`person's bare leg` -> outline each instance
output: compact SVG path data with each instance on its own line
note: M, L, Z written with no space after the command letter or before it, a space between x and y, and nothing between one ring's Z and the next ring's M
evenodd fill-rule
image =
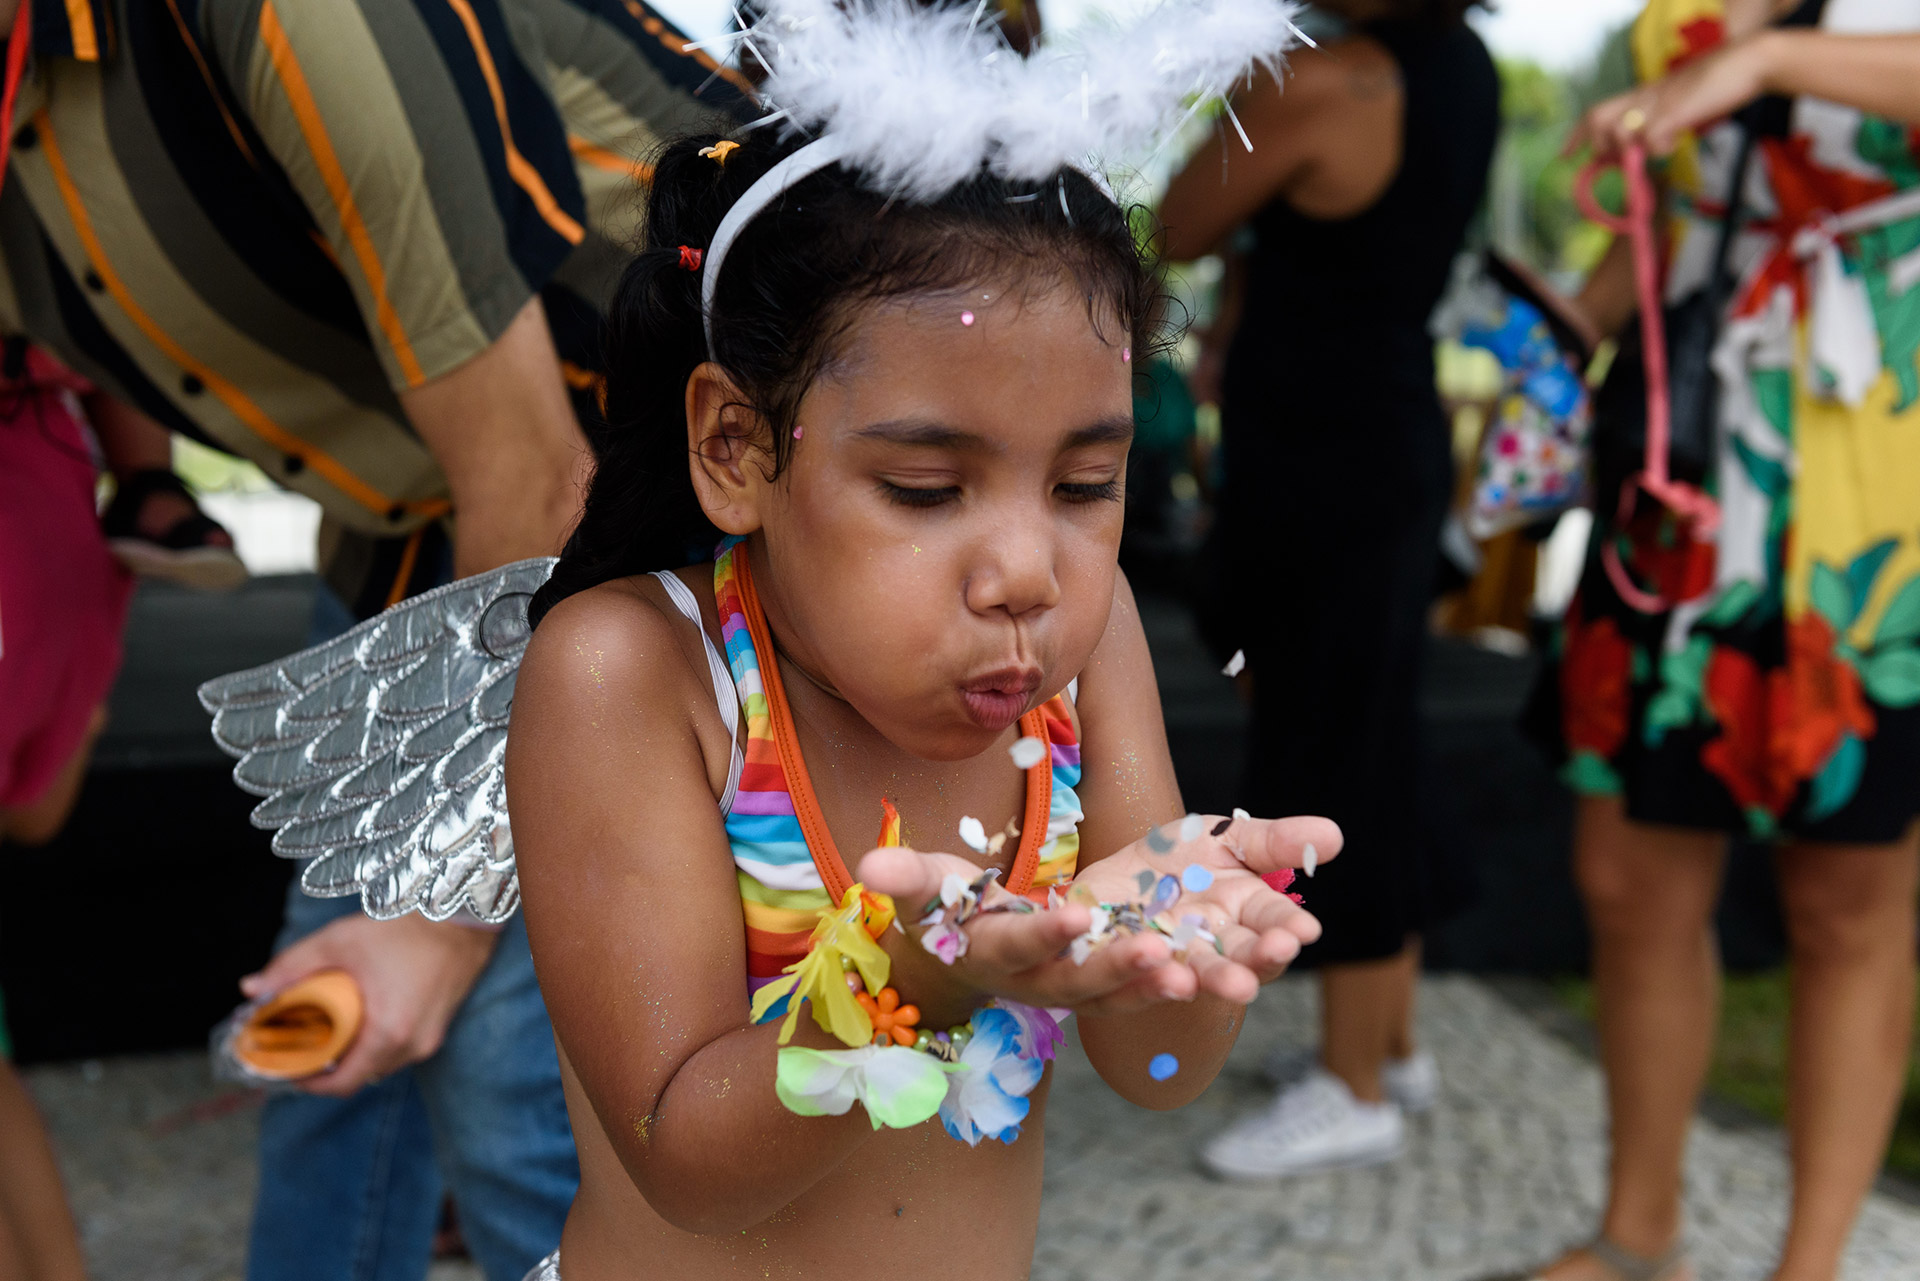
M28 846L45 844L57 836L70 816L84 782L92 751L108 720L106 705L102 704L95 709L85 738L45 793L29 805L0 809L0 842L12 841Z
M1418 949L1410 947L1384 960L1327 965L1320 970L1322 1038L1321 1057L1326 1070L1343 1080L1358 1099L1378 1103L1385 1097L1379 1071L1412 1012L1413 989L1418 967Z
M1832 1281L1860 1206L1880 1167L1896 1114L1912 1037L1915 998L1916 899L1920 894L1920 828L1891 845L1798 844L1783 849L1777 862L1792 955L1788 1125L1795 1182L1791 1218L1777 1281Z
M11 1064L0 1061L0 1221L0 1279L30 1281L85 1281L86 1273L75 1224L67 1203L58 1167L37 1109Z
M1682 1166L1688 1130L1708 1066L1717 1020L1720 974L1711 920L1725 860L1726 840L1718 835L1628 821L1618 800L1590 798L1578 803L1573 863L1592 934L1592 966L1601 1054L1607 1085L1611 1149L1608 1200L1600 1231L1618 1246L1640 1257L1657 1257L1673 1247L1681 1231ZM1553 1281L1602 1281L1613 1275L1586 1251L1574 1251L1544 1272Z
M1408 972L1408 980L1402 988L1398 1008L1393 1011L1386 1048L1387 1059L1404 1060L1413 1055L1418 1045L1414 1027L1418 985L1423 949L1421 937L1410 936L1404 958Z

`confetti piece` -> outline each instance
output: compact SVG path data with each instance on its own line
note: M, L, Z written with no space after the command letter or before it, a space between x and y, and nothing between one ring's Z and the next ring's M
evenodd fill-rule
M793 429L792 434L792 438L797 441L802 439L804 432L804 425L796 425Z
M1123 363L1131 363L1131 348L1130 347L1123 347L1123 356L1122 354Z
M1233 822L1233 818L1226 818L1219 821L1211 831L1211 835L1216 838L1223 836L1228 830Z
M1144 895L1148 894L1153 890L1157 879L1154 873L1144 870L1136 874L1136 884L1140 893Z
M1211 887L1214 881L1213 873L1207 868L1197 863L1189 865L1181 874L1180 883L1188 893L1201 893Z
M1317 850L1313 844L1309 843L1305 847L1303 853L1303 870L1309 878L1313 877L1318 863L1318 855Z
M1014 765L1023 770L1031 769L1047 757L1047 746L1036 737L1026 736L1015 741L1008 749Z
M1180 840L1184 843L1193 841L1198 839L1202 833L1204 820L1197 814L1189 813L1182 821L1180 829Z
M988 848L988 839L983 825L980 820L969 816L963 816L958 829L959 836L966 845L977 853L986 853Z
M972 326L975 322L975 317L974 312L970 311L963 311L960 318L963 326Z
M1178 900L1180 893L1180 880L1170 875L1161 877L1154 889L1153 897L1147 909L1148 914L1156 914L1170 907Z
M1245 667L1246 662L1243 650L1236 650L1232 657L1222 670L1223 675L1231 678L1237 676Z
M1148 1074L1154 1081L1165 1081L1173 1077L1179 1071L1179 1062L1175 1056L1165 1053L1154 1055L1148 1066Z
M1231 818L1238 820L1246 820L1252 817L1249 812L1244 809L1236 807L1231 812Z
M1170 852L1175 847L1175 842L1156 826L1148 832L1144 838L1152 852L1162 854Z

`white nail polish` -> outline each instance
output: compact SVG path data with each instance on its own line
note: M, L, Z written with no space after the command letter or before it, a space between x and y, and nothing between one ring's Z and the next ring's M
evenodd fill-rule
M1303 853L1303 869L1306 876L1310 878L1314 876L1318 861L1318 855L1316 847L1309 842L1305 847Z

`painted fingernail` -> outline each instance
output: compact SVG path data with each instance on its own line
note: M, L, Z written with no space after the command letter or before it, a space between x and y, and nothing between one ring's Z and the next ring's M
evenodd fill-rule
M1318 861L1317 849L1312 843L1308 843L1303 852L1303 870L1309 879L1314 876Z

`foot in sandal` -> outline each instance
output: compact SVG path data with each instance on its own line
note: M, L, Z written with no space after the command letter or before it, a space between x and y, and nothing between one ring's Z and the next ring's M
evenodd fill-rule
M1633 1254L1603 1236L1586 1245L1571 1251L1549 1265L1525 1272L1490 1278L1485 1281L1694 1281L1695 1275L1683 1243L1677 1243L1660 1255L1649 1257Z
M101 519L113 555L138 576L162 579L198 590L217 591L235 589L249 576L228 531L201 511L187 487L174 473L157 468L134 472L123 481Z

